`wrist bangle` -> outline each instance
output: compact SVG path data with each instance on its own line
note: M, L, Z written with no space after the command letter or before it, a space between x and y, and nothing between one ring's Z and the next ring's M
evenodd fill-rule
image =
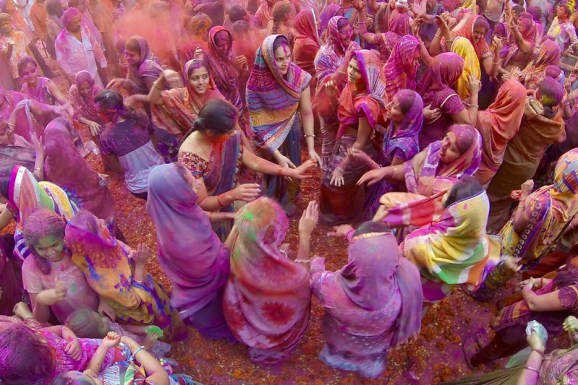
M217 198L217 202L221 209L222 208L226 207L226 205L222 203L220 199L222 194L220 195L218 195Z
M313 137L314 139L315 135L313 134L304 134L305 139L306 138L309 137Z
M145 349L145 346L141 346L143 345L140 346L136 349L134 353L132 353L131 361L135 359L133 358L136 358L136 356L140 351Z
M309 260L301 259L297 259L293 262L300 263L308 263L312 262Z
M539 370L531 367L529 366L524 366L525 369L532 371L539 374Z

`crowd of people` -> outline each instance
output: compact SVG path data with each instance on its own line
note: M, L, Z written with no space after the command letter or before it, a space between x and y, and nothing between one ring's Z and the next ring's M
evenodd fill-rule
M552 351L547 338L568 332L573 343L578 337L578 229L578 66L575 3L565 0L388 0L263 0L42 0L26 1L0 0L0 195L5 202L0 211L0 229L11 229L0 240L0 383L10 385L108 384L197 385L188 374L174 374L169 353L172 342L186 341L192 327L204 338L245 345L251 362L264 366L287 362L309 326L312 297L326 311L320 325L325 343L318 358L330 367L377 379L387 370L388 351L419 335L425 311L458 288L480 302L493 301L498 307L491 340L475 332L462 341L463 358L472 369L514 355L507 369L456 380L452 384L556 384L578 382L578 347ZM143 203L156 231L158 250L128 242L116 218L118 205L109 188L107 174L122 175L127 191ZM323 257L313 257L312 235L318 223L334 228L327 236L347 239L348 261L339 271L327 271ZM320 189L298 218L301 181L321 169ZM146 263L153 257L172 285L169 291L147 270ZM284 243L291 220L298 221L299 245L290 251Z

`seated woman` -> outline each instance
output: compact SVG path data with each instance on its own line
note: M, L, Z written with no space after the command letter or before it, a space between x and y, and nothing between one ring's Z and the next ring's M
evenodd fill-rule
M533 180L528 180L521 187L520 202L517 208L513 213L511 219L504 227L500 233L505 255L512 256L515 262L522 271L529 270L535 271L540 269L540 260L549 249L552 244L558 240L578 212L578 207L575 202L578 191L578 149L574 149L561 156L556 165L554 173L554 184L545 186L532 193L533 187ZM510 265L504 262L497 266L486 280L479 295L485 298L489 297L498 287L502 286L518 271ZM544 275L550 271L543 271Z
M43 145L34 134L33 138L33 144L29 142L19 135L15 133L9 122L4 121L0 121L0 167L5 168L17 164L22 166L33 172L36 178L40 180L44 179L43 166L45 153Z
M269 198L263 197L244 206L237 214L233 230L226 243L231 251L231 273L225 288L223 307L226 319L235 337L249 347L249 356L254 363L273 364L287 360L303 335L308 324L310 307L310 298L309 273L301 263L309 260L310 237L317 221L317 206L315 202L310 203L300 222L300 244L295 262L289 259L281 245L287 234L289 224L286 214L278 203Z
M0 297L0 316L9 316L13 314L16 305L25 298L26 294L22 281L21 265L13 251L14 247L13 234L5 234L0 237L0 290L3 294Z
M239 112L235 107L225 100L217 99L209 101L202 107L189 132L186 134L179 150L178 161L184 165L192 174L195 178L201 180L198 203L202 209L209 211L234 212L235 201L243 201L248 202L257 198L261 191L258 184L252 183L238 184L238 178L243 167L269 175L280 175L298 179L304 178L304 172L315 164L311 161L305 162L297 168L282 167L257 156L248 148L243 145L246 139L238 126ZM214 228L220 238L225 241L231 228L228 222L221 222L214 224Z
M170 306L169 298L165 291L145 269L145 264L151 255L147 247L141 244L135 251L111 236L104 222L85 210L80 210L69 222L66 228L65 239L66 243L70 249L72 262L83 272L88 283L94 291L96 291L106 304L106 311L112 319L116 319L121 323L136 325L149 325L153 324L161 328L168 339L177 340L183 338L184 331L182 322L177 311Z
M337 142L330 162L323 177L320 195L321 220L324 224L333 225L355 222L362 213L366 198L364 188L357 185L357 181L368 168L366 162L350 156L348 151L355 150L362 150L371 158L381 161L382 155L380 146L375 138L375 132L378 125L385 123L383 117L385 86L381 72L380 63L376 53L369 50L361 50L353 53L349 63L348 72L348 82L341 94L339 99L338 116L340 124L336 137Z
M136 198L146 199L148 184L148 175L152 167L164 163L162 158L156 151L149 136L150 123L145 114L124 106L122 95L116 91L104 90L96 96L95 101L100 114L107 127L101 134L101 145L103 153L117 157L124 172L126 187Z
M357 183L370 185L380 182L384 179L391 182L405 182L407 192L398 193L394 192L383 195L380 200L381 206L373 220L381 220L388 209L401 203L414 201L428 197L435 196L440 208L442 194L451 188L462 175L473 175L478 169L481 159L481 136L474 127L466 125L453 125L442 141L436 141L411 159L401 164L384 167L372 170L363 175Z
M566 264L565 268L556 272L553 279L542 278L538 279L531 278L521 283L523 287L522 292L523 299L501 309L491 325L496 333L491 341L480 349L476 349L476 341L464 340L464 348L466 358L471 365L478 365L511 355L522 349L525 343L525 334L526 324L531 320L536 320L544 326L550 336L556 336L563 333L562 323L567 316L575 315L575 310L578 306L578 248L574 247ZM535 292L533 291L535 287L539 289Z
M79 308L101 309L98 295L88 284L81 270L71 262L70 251L63 241L66 223L62 218L50 210L43 208L36 211L29 216L23 229L24 240L33 255L25 259L22 268L22 276L24 287L29 294L34 318L41 322L48 322L51 318L51 313L60 323L64 323L69 315Z
M442 383L445 385L483 385L504 384L527 385L539 385L570 384L578 380L575 365L578 360L578 320L573 316L569 316L564 320L563 329L569 333L572 346L567 349L556 349L545 355L546 340L533 329L526 339L530 353L524 363L510 368Z
M349 226L339 226L333 236L341 236L352 235L348 251L349 256L347 263L341 270L335 272L325 271L325 258L316 258L311 261L311 277L313 294L318 298L325 310L322 322L325 344L319 358L328 365L339 369L357 371L364 377L375 378L381 375L386 368L388 350L397 346L418 334L421 326L422 300L422 292L417 268L400 254L396 240L386 225L374 222L365 222L355 231Z

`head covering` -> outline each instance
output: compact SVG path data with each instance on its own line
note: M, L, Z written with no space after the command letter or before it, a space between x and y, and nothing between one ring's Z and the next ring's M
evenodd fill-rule
M490 28L489 24L485 18L480 15L470 14L468 21L457 31L452 31L453 37L459 36L467 38L470 41L474 48L479 60L481 60L490 50L485 36L482 38L477 42L475 42L473 37L474 33L474 29L479 26L486 28L486 35L490 32Z
M415 80L417 69L419 63L416 57L416 52L420 43L416 37L408 35L400 38L394 47L389 58L383 68L384 75L386 83L386 90L387 98L390 102L399 89L408 89L415 90L416 86Z
M466 100L469 96L468 86L469 82L469 76L473 76L479 80L481 79L480 62L472 45L469 40L463 37L456 37L452 44L451 51L457 54L464 59L464 68L461 75L456 84L456 91L462 100Z
M254 65L247 84L247 103L250 115L250 120L255 140L260 148L272 153L278 149L285 140L294 123L302 92L309 86L311 75L304 71L291 61L288 67L287 73L284 77L280 72L276 64L273 46L277 38L285 38L281 35L271 35L266 37L258 50Z
M210 65L210 71L212 75L212 79L223 96L238 108L242 108L242 102L239 87L239 72L236 64L234 60L236 56L233 49L233 37L230 31L221 26L216 26L209 29L208 56L208 61ZM217 38L224 35L228 35L228 42L227 53L223 54L217 47Z
M100 175L91 168L80 154L73 142L70 123L65 118L56 118L46 126L43 142L45 151L44 169L46 178L60 186L77 204L81 208L87 209L98 217L107 221L111 226L114 221L115 215L115 204L111 193Z
M531 65L534 67L535 71L539 71L541 72L549 65L559 65L561 52L559 46L553 41L548 39L543 42L538 53L538 55Z
M329 21L327 28L327 44L331 45L338 56L343 56L346 51L348 47L344 47L339 31L338 24L341 19L345 19L349 24L349 20L345 17L341 16L333 16Z
M560 83L560 85L564 86L565 82L565 74L563 70L558 66L554 65L549 65L545 68L544 72L545 76L547 76L551 77Z
M418 92L423 96L429 92L441 90L448 87L452 87L462 75L464 67L464 59L455 53L451 52L448 52L435 56L433 64L423 77L418 88Z
M556 165L554 172L554 182L549 191L553 199L557 201L558 205L553 208L562 214L561 220L565 222L571 218L571 213L576 212L577 206L576 197L578 193L578 149L573 149L561 156Z
M315 14L312 10L308 9L304 9L297 14L294 23L294 28L296 32L295 40L304 39L311 39L317 46L319 48L321 44L317 30L317 27L315 18Z
M396 33L401 36L409 35L411 32L411 28L410 21L411 23L411 18L407 9L407 0L401 0L405 1L406 9L405 11L401 12L396 8L392 10L389 19L389 31ZM398 0L396 3L404 4Z
M353 58L357 59L358 66L365 86L365 91L354 95L353 90L353 85L348 83L342 92L339 99L338 118L340 122L340 126L336 137L339 138L345 133L347 126L352 125L357 126L360 114L368 120L370 126L374 128L378 122L383 121L383 114L385 87L381 65L379 58L376 52L372 50L360 50L354 52Z
M76 75L74 84L72 84L69 90L70 99L79 117L83 117L97 122L99 119L98 109L94 100L97 94L103 90L98 84L96 84L93 78L88 71L79 71ZM89 82L91 89L87 97L80 95L79 89L84 82Z
M229 252L221 243L212 228L208 217L197 204L198 197L184 177L184 170L174 163L157 166L149 173L149 186L147 204L147 211L155 225L158 244L158 259L161 267L172 283L171 304L181 311L181 316L185 318L201 309L213 300L225 283L229 272ZM194 265L194 269L189 268Z
M414 91L410 90L400 90L395 94L394 99L397 99L404 114L404 120L397 127L391 122L389 128L389 135L384 141L385 149L385 155L392 159L396 150L401 150L404 155L404 160L409 160L419 151L418 138L423 122L423 109L424 107L422 97Z
M68 27L73 18L82 16L81 12L76 8L72 7L69 8L65 10L63 14L61 19L62 23L65 28L69 28Z
M491 179L498 169L502 162L506 148L509 142L518 132L524 113L526 101L526 88L516 80L511 79L507 81L500 87L496 99L487 109L478 113L478 118L477 127L481 134L483 139L483 145L482 162L476 176L479 181L483 184L489 183Z
M223 305L226 319L235 337L247 345L261 351L260 356L252 356L253 361L265 361L274 354L284 358L294 348L304 332L309 318L310 295L309 274L305 267L288 259L286 255L279 249L288 231L289 223L284 210L275 200L263 197L244 206L236 215L234 226L226 243L231 251L231 274L225 290Z
M136 41L139 47L140 58L139 62L135 65L138 68L145 60L149 59L152 55L150 51L149 45L147 41L144 37L137 35L132 35L124 44L128 44L131 40Z
M319 31L322 36L324 35L328 26L330 19L334 17L340 9L340 5L333 3L326 6L321 13L320 18L320 31Z

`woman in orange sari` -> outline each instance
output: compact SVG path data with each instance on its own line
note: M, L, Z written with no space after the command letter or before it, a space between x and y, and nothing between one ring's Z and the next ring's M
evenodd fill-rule
M299 67L312 75L312 80L310 84L311 89L315 91L315 68L314 61L321 44L317 30L315 15L313 11L308 9L303 9L297 16L294 23L294 28L296 33L293 50L294 60Z

